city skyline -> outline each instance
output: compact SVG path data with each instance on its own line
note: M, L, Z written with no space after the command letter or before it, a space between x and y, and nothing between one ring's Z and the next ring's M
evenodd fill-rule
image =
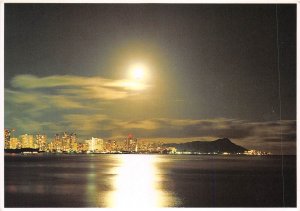
M290 5L156 5L108 5L5 4L5 87L4 128L16 128L16 135L35 133L40 133L51 137L59 131L75 131L81 139L92 137L99 137L107 139L121 137L130 133L147 140L165 140L169 142L210 141L227 136L236 143L243 146L277 154L296 154L296 5ZM280 90L278 86L278 64L280 75ZM279 103L279 89L281 93Z
M10 153L14 154L18 153L25 154L47 153L44 155L49 155L49 153L62 154L60 153L69 154L91 154L89 153L98 154L172 154L176 154L183 155L181 154L214 155L271 155L271 152L265 152L253 149L247 149L241 146L239 146L231 142L228 138L224 138L212 141L196 141L177 144L178 143L164 143L163 140L151 142L136 138L131 134L124 138L115 140L105 140L98 137L93 137L83 141L78 140L76 133L67 133L69 132L58 133L52 138L48 139L46 135L42 134L38 134L34 135L30 134L23 134L18 138L13 135L14 130L5 129L5 153Z

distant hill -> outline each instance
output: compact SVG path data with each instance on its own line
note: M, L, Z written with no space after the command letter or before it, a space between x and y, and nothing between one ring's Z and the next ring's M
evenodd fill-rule
M172 143L164 144L165 147L174 147L179 151L199 152L204 153L214 153L214 152L218 153L222 153L226 152L231 153L244 153L242 152L247 151L249 150L245 148L240 146L233 143L227 138L221 138L223 139L218 139L214 141L195 141L183 143Z

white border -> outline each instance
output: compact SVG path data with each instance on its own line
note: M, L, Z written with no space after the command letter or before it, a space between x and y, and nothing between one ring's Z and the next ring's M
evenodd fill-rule
M298 42L300 37L300 28L299 30L300 24L300 17L299 13L300 9L300 1L298 1L297 4L297 31L296 29L297 37L297 45L296 52L297 58L296 56L297 61L296 66L297 71L296 72L297 83L296 84L297 90L296 94L297 92L297 109L296 113L297 118L296 123L297 128L296 137L296 144L297 150L296 154L297 158L297 207L300 207L300 186L299 182L300 174L299 166L300 162L300 157L299 159L300 152L299 141L298 143L299 137L300 127L298 121L300 119L299 106L300 101L299 96L300 90L300 86L298 83L300 80L299 70L300 58L299 51L300 43Z
M191 3L200 4L198 3L205 4L239 4L237 3L246 4L288 4L290 3L295 4L299 2L296 0L2 0L3 3L160 3L181 4L186 4Z
M2 2L0 5L0 49L1 47L0 54L0 85L1 89L0 96L0 128L0 143L0 164L1 168L0 179L0 191L1 189L0 198L0 210L4 208L4 5Z
M224 1L216 0L185 0L187 1L179 0L125 0L127 1L121 0L74 0L0 0L0 71L0 84L2 88L2 92L0 92L0 98L1 102L0 111L0 128L0 166L2 167L0 175L1 184L0 187L1 192L0 195L0 210L13 210L17 211L28 210L36 210L38 211L46 209L50 211L55 210L73 211L74 209L79 210L100 210L98 209L107 210L112 210L109 208L4 208L4 3L159 3L186 4L190 3L215 4L284 4L297 4L297 82L300 80L300 77L298 73L298 63L300 59L298 52L300 45L298 41L300 30L299 28L300 24L300 17L298 13L300 10L300 0L266 0L262 1L258 0L222 0ZM223 210L234 210L238 211L245 210L262 210L266 211L297 210L300 206L300 185L299 178L300 172L299 167L300 159L298 155L300 155L300 147L297 147L297 208L179 208L185 210L212 210L216 211ZM300 93L300 87L297 83L297 111L299 106L300 101L298 93ZM298 142L298 135L300 131L300 127L297 122L297 144ZM166 210L164 209L172 210L178 208L158 208L154 210ZM298 111L297 114L297 120L300 119L300 115ZM113 210L120 210L122 209L111 209ZM142 209L145 210L152 210L150 209Z

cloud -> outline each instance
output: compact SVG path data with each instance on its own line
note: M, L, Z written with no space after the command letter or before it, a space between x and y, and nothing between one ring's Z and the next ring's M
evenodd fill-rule
M39 77L31 75L20 75L13 78L11 82L12 87L5 90L5 127L16 128L19 134L26 133L47 133L50 141L55 133L65 131L76 132L81 139L89 138L93 136L105 138L117 138L124 137L130 133L143 140L159 140L173 142L193 141L200 140L208 141L224 137L230 138L233 142L250 149L255 149L280 153L282 152L292 154L296 154L296 120L291 120L260 122L252 122L243 120L223 118L211 119L187 119L165 118L129 119L117 117L113 117L110 107L112 105L122 106L122 100L126 100L133 96L137 95L148 86L125 80L115 80L97 77L69 76L71 75L57 76ZM108 104L114 102L116 104Z
M130 98L131 96L135 96L148 87L149 86L136 81L124 80L116 80L98 77L71 76L69 75L56 75L44 77L39 77L32 75L16 75L11 81L11 88L5 88L5 94L6 112L9 112L11 106L26 111L27 116L29 112L36 116L41 112L64 110L71 110L80 109L88 111L95 110L101 110L104 103L119 100Z
M29 89L50 88L54 88L58 87L63 89L68 87L95 88L105 88L108 90L112 89L117 90L142 90L148 87L149 85L144 84L138 81L132 80L120 79L122 80L115 80L106 78L98 77L91 77L64 75L56 75L43 77L39 77L32 75L17 75L12 79L11 84L14 88Z
M79 127L81 129L80 130L86 134L92 133L97 131L100 130L102 131L107 130L105 131L117 129L118 128L114 126L114 120L113 120L109 118L105 115L97 115L73 114L63 115L64 122L65 120L71 129L72 128L77 131Z
M103 78L99 77L86 77L82 76L66 75L55 75L43 77L39 77L34 75L25 74L23 75L18 75L13 78L11 82L11 85L16 88L29 89L45 88L62 87L75 86L77 87L95 85L101 85L111 83L113 80Z
M38 122L38 119L29 114L23 117L10 119L11 123L17 127L22 131L38 132L43 131L49 131L52 133L48 137L52 137L55 133L64 131L75 132L83 139L92 137L111 138L124 138L130 133L142 140L149 140L171 142L202 141L209 141L224 137L228 137L235 143L250 149L254 149L266 151L270 151L277 154L281 153L282 151L286 154L295 154L296 150L296 120L290 120L267 122L250 122L232 119L207 119L203 120L187 119L158 118L139 120L131 120L117 119L104 114L83 113L79 114L71 113L69 114L58 115L58 118L52 122L46 119L42 122Z
M204 120L184 119L178 119L162 118L128 121L113 118L103 115L70 115L65 117L65 120L69 121L69 125L87 135L91 134L106 138L115 138L124 137L130 133L143 140L156 140L172 142L197 141L197 140L206 141L214 140L218 138L227 137L236 143L250 149L254 149L268 151L275 153L281 153L282 149L286 153L295 153L296 133L296 120L289 120L266 122L250 122L232 119L208 119Z
M272 153L277 154L283 153L286 154L296 154L296 120L289 120L265 122L250 122L241 120L229 119L222 118L224 119L208 119L204 120L184 119L155 119L135 122L135 125L130 122L123 122L122 127L123 125L124 134L129 131L139 137L144 137L148 140L158 140L170 142L203 141L209 141L224 137L228 137L235 143L250 149L254 149L272 152ZM139 124L139 127L134 126Z
M73 97L76 99L92 99L111 100L115 100L122 99L126 98L130 96L130 93L124 90L117 90L109 88L102 87L96 86L86 86L84 87L75 88L67 89L60 89L59 92L61 94L68 97Z
M5 92L5 101L7 104L7 106L18 105L20 109L25 109L27 114L30 113L38 112L43 111L47 109L55 109L53 108L62 109L73 109L84 108L84 105L78 101L75 100L70 97L67 97L63 95L53 95L45 94L41 92L34 92L30 91L28 92L21 90L20 92L19 90L15 91L14 90L6 89ZM10 109L6 109L6 111L8 110Z
M250 122L232 119L208 119L204 120L184 119L177 119L160 118L156 119L153 119L141 121L130 121L121 123L124 129L135 129L144 130L143 133L147 133L153 137L175 137L179 138L190 137L229 137L235 139L242 139L251 137L265 140L272 139L287 141L295 141L296 135L296 121L292 120L288 120L268 122Z
M119 126L120 125L123 129L130 129L128 130L135 129L152 130L156 130L159 129L160 125L156 122L152 120L144 120L142 121L134 121L120 122Z

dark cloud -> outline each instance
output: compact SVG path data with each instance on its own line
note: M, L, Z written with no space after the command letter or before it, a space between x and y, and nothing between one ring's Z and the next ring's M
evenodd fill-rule
M211 140L223 137L228 137L236 143L246 147L269 151L276 153L282 152L289 153L295 152L296 134L296 120L291 120L260 122L251 122L243 120L222 118L203 119L173 118L146 118L138 120L130 119L115 118L109 115L108 108L101 110L103 101L109 103L118 99L118 103L121 107L123 100L128 99L132 94L137 95L138 93L132 93L135 87L131 87L131 82L124 80L114 80L97 77L67 76L52 76L39 78L31 75L23 75L15 77L12 81L12 89L5 89L5 126L16 128L19 134L26 133L47 133L51 140L55 133L63 131L69 131L76 132L82 140L94 136L105 138L117 138L124 137L130 133L134 134L137 138L154 140L173 141L177 142L199 140ZM58 91L49 91L49 89L58 89Z

